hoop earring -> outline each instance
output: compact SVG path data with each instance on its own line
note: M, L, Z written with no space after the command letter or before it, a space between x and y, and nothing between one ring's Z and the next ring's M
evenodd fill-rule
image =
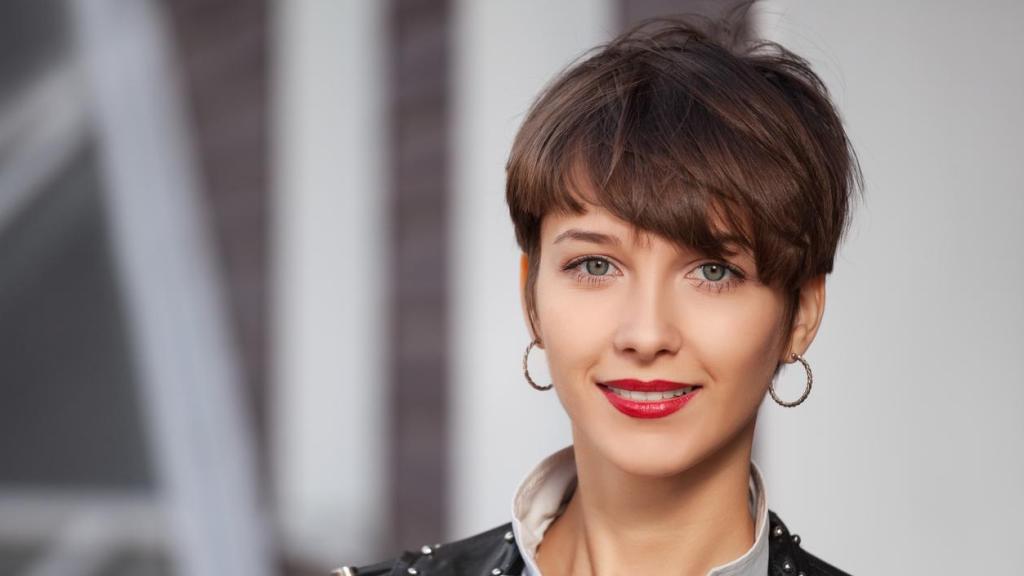
M806 374L806 386L802 395L796 400L792 402L787 402L780 399L777 395L774 389L774 379L770 384L769 391L775 402L784 407L794 407L802 403L808 396L811 390L813 379L813 375L810 367L807 361L802 357L795 353L791 353L791 358L796 361L799 361L804 367Z
M528 360L529 354L533 347L541 341L538 339L533 339L527 347L523 357L523 372L526 380L535 390L543 391L551 389L553 384L545 386L538 385L531 377L528 370Z

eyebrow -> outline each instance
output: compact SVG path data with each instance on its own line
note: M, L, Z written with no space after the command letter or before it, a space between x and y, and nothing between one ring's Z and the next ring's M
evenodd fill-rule
M553 244L556 244L564 240L574 240L603 245L609 245L620 246L621 242L617 237L602 233L577 229L573 228L561 233L554 239Z
M572 228L561 233L553 240L552 244L556 244L564 240L574 240L601 245L612 245L618 247L622 246L619 238L609 234ZM744 246L742 235L725 233L717 236L717 240L723 243L723 249L725 256L732 257L745 255L753 257L752 252Z

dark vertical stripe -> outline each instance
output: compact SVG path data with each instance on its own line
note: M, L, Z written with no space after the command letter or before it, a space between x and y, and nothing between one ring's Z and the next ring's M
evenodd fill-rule
M712 18L721 18L739 5L752 3L745 0L619 0L618 4L619 24L624 29L644 19L659 16L670 16L697 15ZM741 34L749 35L749 18L743 17L739 23L741 27Z
M446 0L392 0L389 21L391 38L390 73L390 175L392 187L391 330L390 346L392 430L390 464L393 545L404 550L436 541L445 531L447 505L445 499L448 470L447 428L448 424L448 364L446 360L449 334L446 300L449 259L447 255L448 193L449 74L451 25L450 6Z

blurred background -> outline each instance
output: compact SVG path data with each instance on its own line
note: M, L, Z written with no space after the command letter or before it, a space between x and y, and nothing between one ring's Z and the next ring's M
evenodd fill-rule
M723 14L730 2L683 0L249 0L9 0L0 5L0 574L16 576L209 575L306 575L395 556L398 551L468 535L509 521L513 488L540 458L572 441L556 396L535 393L523 380L519 364L528 339L518 300L518 253L504 203L503 170L512 137L533 97L563 66L640 18L677 13ZM810 400L793 411L765 402L754 457L766 474L769 503L813 552L853 574L1016 573L1021 562L1019 520L1024 514L1024 256L1024 108L1024 4L1017 2L771 0L758 3L741 24L747 37L777 40L809 59L833 92L863 165L867 191L830 281L826 319L808 356L817 378ZM798 396L803 375L784 370L779 386L784 397Z

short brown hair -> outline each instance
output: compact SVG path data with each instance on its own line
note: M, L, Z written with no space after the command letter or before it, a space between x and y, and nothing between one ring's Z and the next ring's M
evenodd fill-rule
M584 201L599 205L640 230L651 232L716 259L730 253L729 240L752 253L760 282L781 289L789 296L783 327L788 331L792 324L799 288L809 279L832 270L835 251L846 229L851 196L861 183L857 159L824 84L803 59L774 42L741 42L725 23L662 18L645 21L566 69L548 85L532 106L516 136L507 165L506 197L520 249L527 255L526 305L534 328L541 221L551 210L582 214Z

